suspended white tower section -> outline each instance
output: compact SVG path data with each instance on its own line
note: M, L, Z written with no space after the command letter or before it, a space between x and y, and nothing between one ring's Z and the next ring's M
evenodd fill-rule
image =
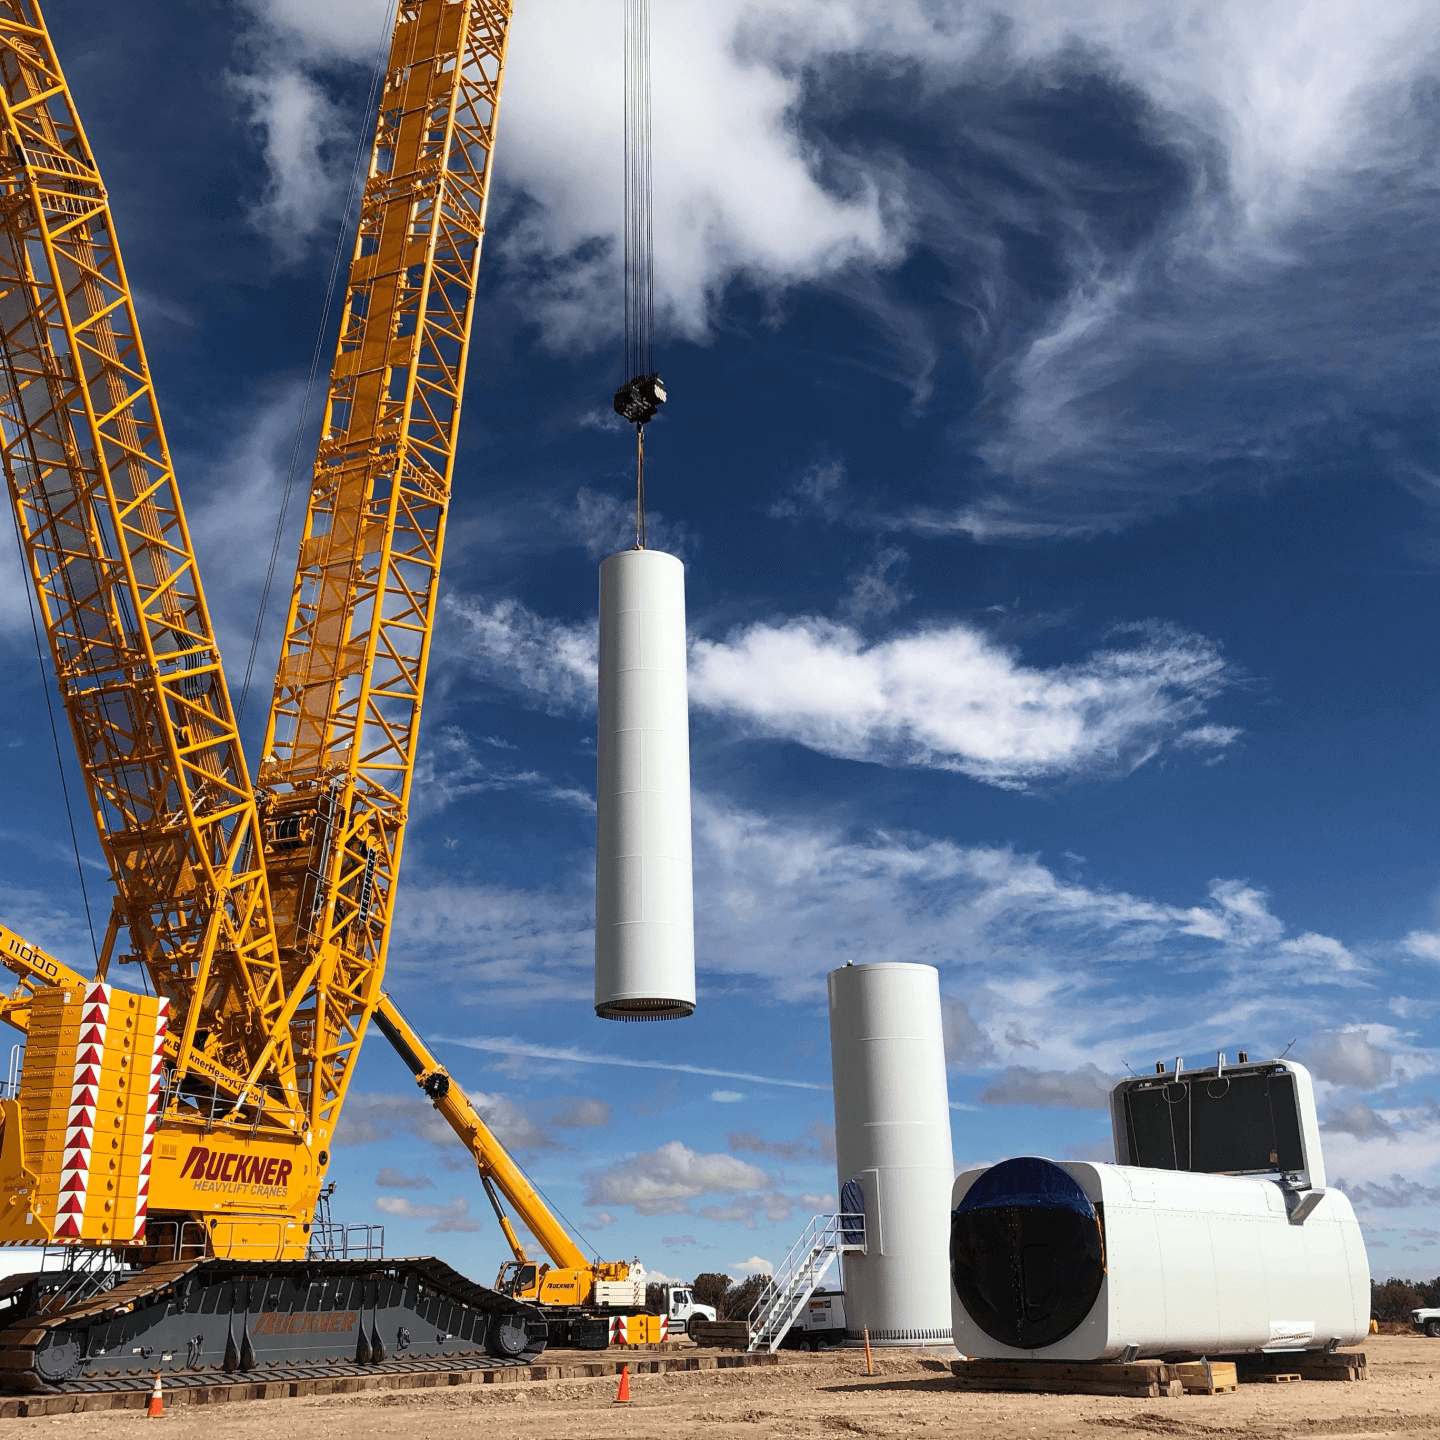
M595 961L595 1009L599 1017L618 1020L660 1020L690 1016L695 1006L694 951L684 566L676 556L639 548L609 556L600 566L600 609Z

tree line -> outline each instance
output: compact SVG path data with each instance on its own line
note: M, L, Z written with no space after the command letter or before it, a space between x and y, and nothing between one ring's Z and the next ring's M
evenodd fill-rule
M1393 1277L1382 1282L1371 1280L1372 1315L1379 1320L1408 1322L1414 1309L1440 1307L1440 1277L1427 1281L1413 1281Z

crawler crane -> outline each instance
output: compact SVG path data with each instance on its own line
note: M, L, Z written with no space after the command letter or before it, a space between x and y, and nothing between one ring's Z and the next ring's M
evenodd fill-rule
M555 1338L604 1344L606 1307L641 1308L643 1268L589 1262L382 988L429 649L513 0L399 0L262 762L251 783L102 182L36 0L0 0L0 459L115 898L93 978L0 925L0 961L19 978L0 1015L28 1037L18 1093L0 1100L0 1245L67 1246L71 1267L0 1282L0 1389L133 1389L164 1369L171 1384L202 1383L218 1369L277 1378L387 1366L460 1368L519 1363ZM472 1154L514 1256L495 1290L473 1284L438 1260L314 1259L310 1228L360 1045L372 1017ZM551 1257L549 1267L530 1261L504 1211L503 1197ZM109 977L135 964L149 985L129 991Z

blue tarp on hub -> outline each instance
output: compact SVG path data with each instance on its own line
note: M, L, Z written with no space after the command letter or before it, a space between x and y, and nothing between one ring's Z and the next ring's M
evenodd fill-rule
M1095 1209L1081 1187L1068 1173L1052 1162L1038 1157L1019 1157L1002 1162L990 1168L975 1182L954 1212L957 1216L971 1211L1014 1206L1070 1210L1089 1219L1096 1219Z

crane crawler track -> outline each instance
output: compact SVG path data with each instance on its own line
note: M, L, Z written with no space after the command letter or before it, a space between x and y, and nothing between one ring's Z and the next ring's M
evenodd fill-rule
M295 1380L348 1375L479 1369L527 1364L544 1350L548 1326L538 1309L476 1284L436 1258L388 1260L246 1261L209 1259L156 1264L73 1306L17 1318L0 1332L0 1393L87 1393L144 1388L161 1371L170 1386L213 1385L221 1375L240 1380Z

